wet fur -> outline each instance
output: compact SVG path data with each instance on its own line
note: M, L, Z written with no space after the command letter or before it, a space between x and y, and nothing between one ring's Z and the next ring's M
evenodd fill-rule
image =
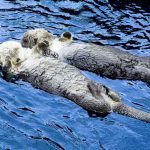
M42 28L38 28L40 29L36 29L30 30L25 33L24 33L21 43L23 47L30 48L30 49L34 47L36 44L40 43L45 40L49 41L49 42L53 40L54 37L53 34L50 33L46 30Z
M52 57L46 57L38 55L34 53L34 49L27 49L30 51L30 55L26 55L25 59L21 60L21 65L17 66L17 70L12 69L8 70L8 74L12 74L30 83L34 86L39 88L47 92L55 94L62 96L71 100L86 110L96 113L101 114L107 114L111 112L115 112L148 122L150 122L150 114L127 106L122 103L119 95L107 87L103 85L90 80L83 75L77 68ZM1 56L0 61L5 60L7 56L5 55L6 51L4 51L3 46L0 45L0 54ZM19 53L23 54L25 50L24 48L19 48ZM9 45L7 49L12 50ZM2 62L2 66L4 65Z

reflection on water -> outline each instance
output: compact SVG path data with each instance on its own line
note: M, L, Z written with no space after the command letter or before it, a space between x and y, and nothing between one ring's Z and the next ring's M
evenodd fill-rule
M150 125L141 121L115 114L111 114L103 118L101 117L90 117L87 112L72 102L65 99L33 88L30 84L24 83L20 81L16 84L10 83L0 79L0 134L0 149L13 149L17 150L24 149L36 150L59 149L89 149L89 150L93 149L110 150L108 149L122 150L126 149L131 150L135 149L148 150L150 143L149 139L150 135ZM1 0L0 5L0 42L2 42L10 39L19 40L24 32L32 28L43 27L55 34L58 35L65 31L72 31L76 40L81 40L87 42L93 42L102 45L107 45L118 46L138 55L150 55L149 48L150 50L150 15L149 10L146 6L146 1L141 4L139 3L136 5L134 0L132 3L122 3L118 0L102 0L98 1L94 0L77 1L73 0L60 1L56 0L52 1L46 0L29 0L31 1L23 0L22 1L16 0ZM137 82L128 81L112 80L98 76L92 73L86 72L82 72L88 77L99 82L103 83L119 92L125 103L134 107L150 112L150 89L145 83L136 81Z

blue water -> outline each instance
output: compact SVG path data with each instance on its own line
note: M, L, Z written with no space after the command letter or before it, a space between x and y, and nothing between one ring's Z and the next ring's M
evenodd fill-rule
M99 150L150 150L150 124L131 118L112 113L104 118L100 117L92 117L84 110L72 102L64 98L54 95L45 92L34 88L28 83L20 81L16 83L10 83L0 78L0 150L53 150L57 149L74 150ZM35 0L37 1L29 0L0 0L0 42L6 41L11 39L20 40L23 33L32 28L42 27L48 30L54 34L58 35L65 31L72 31L76 40L81 40L87 42L93 42L102 45L110 45L125 49L136 55L145 56L150 56L150 16L149 9L144 5L132 3L132 2L123 5L122 3L112 3L112 0L89 0L79 1L68 0L64 1L52 0ZM139 109L150 112L150 88L145 83L138 81L112 80L107 78L103 78L92 73L87 72L83 72L87 77L109 86L120 94L124 103Z

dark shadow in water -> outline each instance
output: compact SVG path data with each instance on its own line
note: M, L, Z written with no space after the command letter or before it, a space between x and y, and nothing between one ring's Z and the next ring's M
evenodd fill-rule
M136 10L136 7L139 6L146 11L150 12L150 6L149 8L150 4L150 1L148 0L108 0L111 6L112 6L117 10L123 9L127 7L125 6L129 6L134 7L132 8Z

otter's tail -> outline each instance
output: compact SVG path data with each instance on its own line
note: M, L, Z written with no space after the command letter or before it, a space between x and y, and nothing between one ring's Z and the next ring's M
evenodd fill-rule
M147 122L149 122L150 124L150 114L134 108L132 107L130 107L126 105L121 103L122 104L118 104L113 110L114 112L124 115L134 118Z

